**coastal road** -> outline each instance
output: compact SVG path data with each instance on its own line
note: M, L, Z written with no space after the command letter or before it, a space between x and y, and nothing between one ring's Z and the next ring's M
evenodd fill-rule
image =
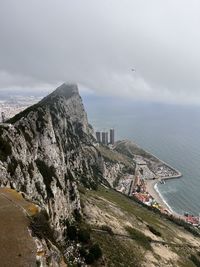
M9 193L5 193L1 188L0 191L0 267L36 267L36 247L35 243L33 239L30 235L28 230L29 220L26 216L23 210L18 203L17 197L16 201L10 197L9 199Z

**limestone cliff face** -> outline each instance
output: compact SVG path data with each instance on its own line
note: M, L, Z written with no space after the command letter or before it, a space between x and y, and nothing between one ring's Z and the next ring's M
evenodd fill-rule
M0 126L0 185L10 187L23 192L30 199L46 210L49 216L51 225L54 230L56 241L64 242L65 220L73 217L74 213L81 212L79 194L77 188L77 180L88 187L95 187L101 176L101 156L94 146L93 141L92 129L89 127L86 114L76 85L64 84L37 104L32 106Z
M118 183L117 181L124 176L124 171L125 165L121 163L117 163L109 162L105 160L104 175L105 179L107 180L111 187L115 187Z

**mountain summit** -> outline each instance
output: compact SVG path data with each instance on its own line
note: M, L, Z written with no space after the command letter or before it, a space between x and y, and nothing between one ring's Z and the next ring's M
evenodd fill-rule
M79 95L78 86L77 84L65 83L64 83L60 86L54 91L42 100L43 102L49 99L53 99L55 97L62 97L69 98L76 94Z
M80 125L81 122L82 126L82 130L87 133L91 133L91 129L88 128L87 114L86 113L83 105L82 100L79 94L78 87L76 84L67 84L65 83L60 86L54 91L39 102L23 111L12 118L8 120L8 123L16 123L22 118L30 118L36 111L40 117L42 112L44 116L46 112L47 115L48 111L54 117L59 117L59 116L67 118L74 123L76 122Z

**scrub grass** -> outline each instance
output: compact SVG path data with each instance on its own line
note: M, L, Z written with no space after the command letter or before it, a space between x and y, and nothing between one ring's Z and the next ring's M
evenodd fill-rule
M148 237L140 231L132 227L125 227L126 231L129 233L130 237L134 240L145 249L147 250L151 250L152 249L151 246L150 241L151 243L151 238Z
M142 258L143 253L138 247L132 240L127 240L119 239L113 236L103 234L95 232L92 232L92 238L99 243L100 247L102 248L103 254L104 257L106 262L106 266L115 267L141 267L143 260L143 256Z

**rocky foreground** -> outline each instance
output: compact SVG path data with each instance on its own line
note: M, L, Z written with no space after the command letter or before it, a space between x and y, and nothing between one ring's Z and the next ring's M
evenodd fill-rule
M37 252L35 256L35 263L40 266L89 266L194 266L199 260L198 248L200 244L199 238L186 231L183 227L188 228L180 222L172 223L168 218L149 210L127 197L111 189L121 176L135 174L135 165L130 155L103 147L99 147L94 138L92 128L88 123L86 114L76 85L63 84L52 93L37 104L28 108L0 126L0 184L2 188L11 188L16 192L20 192L25 199L37 207L37 212L27 215L31 235L37 240ZM188 227L189 231L198 236L197 232ZM161 252L164 251L165 258Z

